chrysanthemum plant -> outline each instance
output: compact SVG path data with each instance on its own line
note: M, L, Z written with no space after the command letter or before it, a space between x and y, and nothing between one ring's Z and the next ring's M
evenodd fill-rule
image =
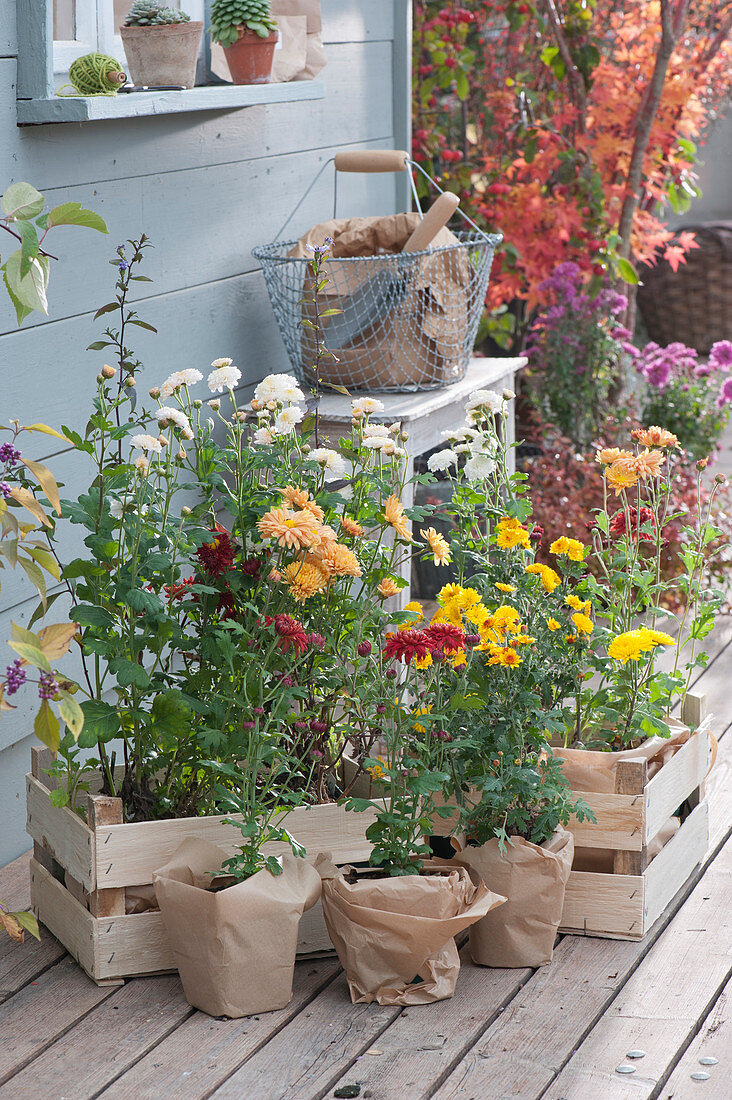
M106 793L121 796L128 821L226 811L239 813L244 844L231 869L242 877L267 864L264 843L288 839L283 816L295 803L329 801L345 793L340 761L349 747L359 760L371 759L395 691L391 669L371 656L380 652L386 631L405 618L386 604L402 588L401 566L420 546L444 561L448 547L430 527L418 539L409 526L424 513L401 505L407 467L402 428L373 421L384 407L372 397L354 400L351 435L332 446L312 437L317 429L317 398L308 411L305 395L290 375L270 375L256 387L250 408L239 408L235 391L242 375L229 358L213 361L204 397L196 396L204 375L194 367L180 370L149 390L152 406L137 401L140 365L126 343L133 326L152 328L131 309L128 300L148 243L144 238L117 251L117 297L98 311L119 318L90 349L111 350L115 361L99 370L93 411L83 434L66 427L63 432L95 472L88 492L62 504L64 514L83 532L85 554L66 562L61 573L72 601L83 667L79 696L86 723L78 742L62 737L56 771L72 794L84 751L97 748Z
M448 624L468 632L464 690L466 715L454 715L461 747L453 766L457 779L453 788L461 808L461 822L471 842L480 844L495 836L504 846L514 834L540 844L549 838L559 823L567 823L573 812L581 819L587 813L583 803L573 800L548 746L549 736L562 728L561 703L574 684L567 658L573 646L581 647L594 626L573 587L553 569L534 560L533 542L538 534L529 524L531 506L524 494L525 475L510 470L510 446L499 429L513 392L476 391L468 401L465 427L447 435L449 446L429 458L429 469L449 472L453 487L452 514L455 525L450 547L455 556L459 583L445 586L438 595L439 608L432 622Z
M597 451L596 459L604 471L605 504L595 517L591 544L567 562L567 571L583 598L596 608L596 628L590 646L577 655L573 704L565 709L565 738L569 743L594 748L624 748L652 735L669 736L668 717L677 701L682 707L695 668L707 662L698 645L711 630L723 595L709 584L709 563L716 551L711 546L721 533L711 520L715 494L725 479L719 474L704 506L701 480L706 460L696 462L698 519L692 524L671 507L672 479L675 465L684 461L677 437L660 426L634 430L632 450L614 448ZM681 521L683 542L679 573L670 585L660 572L665 528ZM675 615L667 607L670 587L682 597L674 602L683 609ZM560 539L552 545L553 552L565 553L563 547L574 540ZM592 574L586 567L594 559Z

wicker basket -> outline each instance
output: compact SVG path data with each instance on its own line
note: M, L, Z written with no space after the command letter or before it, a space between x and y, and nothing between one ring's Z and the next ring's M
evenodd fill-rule
M732 340L732 221L684 227L695 234L698 247L687 254L686 261L674 272L666 261L661 260L654 268L643 269L643 283L638 289L638 304L649 338L662 346L678 341L696 349L701 354L707 354L714 343L725 339Z

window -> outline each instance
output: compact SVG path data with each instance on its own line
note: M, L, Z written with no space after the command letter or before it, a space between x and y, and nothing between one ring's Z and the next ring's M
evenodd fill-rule
M112 55L124 65L124 52L119 31L134 0L53 0L53 73L65 77L72 61L83 54L96 51ZM204 20L204 0L167 0L167 6L184 9L194 20Z

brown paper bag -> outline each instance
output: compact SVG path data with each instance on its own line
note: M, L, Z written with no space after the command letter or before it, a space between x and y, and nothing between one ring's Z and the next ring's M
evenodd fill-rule
M276 877L264 869L242 883L212 893L208 887L227 854L204 840L188 838L180 845L167 864L152 875L163 921L189 1004L213 1016L237 1017L283 1008L291 998L299 922L303 911L314 905L321 893L321 877L306 860L283 856L283 873Z
M552 837L541 847L519 837L513 837L504 854L500 853L497 839L493 839L479 847L468 846L454 857L454 862L469 868L474 880L480 879L508 898L498 913L489 914L470 928L470 951L473 962L490 967L508 968L545 965L551 962L555 940L562 914L566 886L572 865L575 839L568 830L558 827Z
M553 753L562 760L562 770L572 790L578 792L614 793L615 789L615 775L618 761L647 760L647 775L649 779L688 741L691 735L689 728L671 717L667 721L671 731L670 738L651 737L635 749L607 752L557 747L552 748Z
M432 242L435 254L413 258L405 295L389 309L377 311L375 323L359 332L346 346L337 346L328 340L328 318L323 318L324 340L339 362L326 358L321 366L321 378L328 383L344 384L354 389L373 389L443 384L458 380L462 367L464 334L469 321L468 305L472 276L466 250L458 247L460 241L448 228L441 229ZM388 216L330 220L312 228L288 254L294 258L307 258L311 247L322 245L326 237L332 237L331 255L322 268L329 281L320 297L320 308L349 310L349 298L375 276L397 278L403 274L389 261L364 264L345 262L357 257L399 254L421 219L415 212ZM311 377L316 348L312 330L304 327L301 339L303 371ZM313 280L305 277L303 298L313 298ZM305 305L303 314L312 320L313 309Z
M327 928L347 977L353 1003L377 1003L381 1005L406 1005L427 1004L453 995L460 967L454 936L504 901L503 897L490 891L483 883L474 884L464 868L431 868L427 863L423 874L399 877L363 877L354 883L349 883L342 872L323 882L323 907Z
M313 79L327 63L322 41L321 0L271 0L272 13L277 22L281 40L281 47L275 51L271 81L304 80Z

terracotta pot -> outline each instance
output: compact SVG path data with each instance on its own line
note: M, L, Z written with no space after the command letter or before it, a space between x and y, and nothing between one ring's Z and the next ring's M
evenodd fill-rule
M136 86L148 86L178 84L190 89L194 87L199 47L204 23L192 21L185 23L157 26L122 26L120 30L130 77Z
M233 83L240 85L260 84L269 82L274 56L274 50L278 37L278 31L272 31L266 39L240 25L238 40L225 48L225 55Z

